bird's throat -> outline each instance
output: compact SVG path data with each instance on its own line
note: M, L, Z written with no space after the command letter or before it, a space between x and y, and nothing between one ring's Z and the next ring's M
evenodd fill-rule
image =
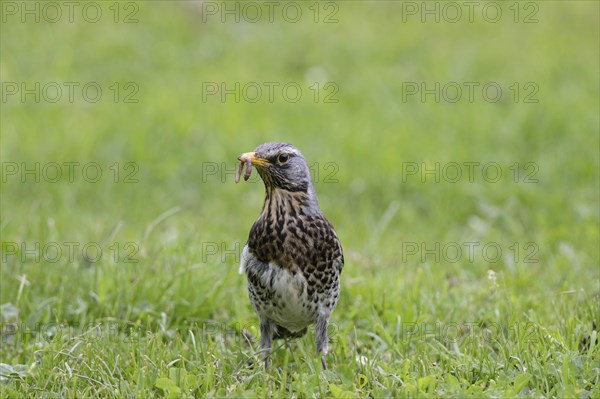
M261 216L266 220L274 223L278 220L284 219L284 215L316 215L321 213L312 187L308 192L297 191L293 192L277 188L267 187Z

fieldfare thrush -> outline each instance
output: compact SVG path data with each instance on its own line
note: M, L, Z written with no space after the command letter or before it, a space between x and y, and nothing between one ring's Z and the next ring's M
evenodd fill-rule
M323 215L318 204L309 169L302 153L296 147L285 143L273 142L260 145L252 152L244 153L237 158L240 162L236 182L245 168L244 179L248 180L254 165L265 185L265 198L261 213L252 227L241 257L240 272L246 273L250 301L260 320L260 347L265 359L265 367L269 367L269 358L273 339L302 337L310 324L315 324L316 349L321 358L323 368L327 369L326 355L328 348L328 324L329 318L337 303L340 290L340 276L344 263L342 248L333 226Z

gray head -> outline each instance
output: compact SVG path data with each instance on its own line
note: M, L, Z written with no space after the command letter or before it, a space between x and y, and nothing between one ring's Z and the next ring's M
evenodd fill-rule
M290 144L279 142L269 142L258 146L253 152L242 154L237 158L242 162L250 160L251 164L255 166L265 185L268 192L277 189L293 192L301 192L313 194L312 181L309 169L302 153L294 146Z

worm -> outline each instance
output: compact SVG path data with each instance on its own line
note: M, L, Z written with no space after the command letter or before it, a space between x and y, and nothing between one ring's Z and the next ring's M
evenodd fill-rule
M246 170L244 176L244 180L247 181L250 177L252 169L252 165L251 160L252 159L248 158L246 160Z
M241 160L237 170L235 179L235 183L239 183L241 172L244 164L243 160L242 162Z
M251 159L249 158L248 158L244 161L242 161L241 160L236 173L235 182L238 183L240 179L241 173L245 163L246 169L244 175L244 180L247 181L250 177L252 169Z

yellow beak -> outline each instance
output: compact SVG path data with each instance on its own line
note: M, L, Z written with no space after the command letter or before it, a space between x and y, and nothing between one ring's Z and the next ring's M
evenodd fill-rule
M244 162L250 161L252 165L262 166L266 166L270 163L268 161L262 158L258 157L256 153L254 152L249 152L247 153L241 154L238 158L239 161Z

